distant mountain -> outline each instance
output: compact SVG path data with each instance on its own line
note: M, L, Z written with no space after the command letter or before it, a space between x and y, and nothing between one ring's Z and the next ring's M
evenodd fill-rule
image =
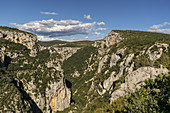
M129 112L169 112L170 104L170 76L169 72L170 68L170 35L158 33L150 32L126 30L112 30L103 40L93 41L83 41L69 42L57 40L46 42L38 41L36 35L15 29L6 27L0 27L0 106L0 112L15 112L52 113L56 112L67 113L82 113Z
M52 46L58 44L64 44L69 43L67 41L55 40L51 41L39 41L39 44L46 47Z

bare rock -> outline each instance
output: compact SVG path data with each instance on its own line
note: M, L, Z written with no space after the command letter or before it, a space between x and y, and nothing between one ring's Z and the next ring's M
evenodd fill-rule
M0 38L1 38L12 41L12 42L19 43L25 45L28 49L32 49L36 42L38 42L37 37L36 35L30 33L26 33L22 32L11 31L0 29Z
M52 110L52 111L56 112L57 111L63 111L64 109L69 107L70 106L71 96L71 91L67 88L65 83L65 79L61 79L60 82L57 83L56 89L56 93L52 98L49 105L50 105L50 106Z
M146 53L149 57L150 60L154 61L160 58L163 52L163 48L161 47L165 47L165 51L169 51L168 50L169 45L167 44L161 43L157 43L152 46L150 47L149 48ZM154 47L156 47L156 50L154 50Z
M115 81L119 78L116 76L115 77L115 72L113 71L108 79L106 79L103 83L103 88L107 90L108 91L112 85L114 81Z
M115 54L112 54L111 56L110 63L110 67L115 66L117 62L120 58L120 56Z
M99 62L98 69L98 73L100 73L104 64L105 63L106 63L108 59L108 55L105 55Z
M145 80L150 78L153 79L158 75L162 73L165 74L166 74L170 71L168 69L161 67L162 68L146 67L142 67L138 69L129 74L125 77L125 83L121 84L120 88L112 93L111 97L111 101L113 101L119 98L119 97L128 95L129 91L131 93L135 91L136 88L140 88L143 83Z
M106 42L106 46L109 47L112 45L114 45L116 43L120 42L123 38L120 37L119 33L113 32L115 31L110 31L108 35L109 36L104 37L104 39Z

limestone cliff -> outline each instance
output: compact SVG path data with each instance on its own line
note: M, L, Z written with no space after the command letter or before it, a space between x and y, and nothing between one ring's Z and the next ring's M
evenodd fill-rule
M137 89L139 89L145 85L144 81L148 79L153 79L160 74L168 74L170 69L170 58L169 54L170 46L169 47L170 41L169 35L137 31L115 30L110 31L108 35L102 40L94 41L66 42L62 45L44 46L38 43L35 35L14 29L13 30L9 29L3 30L0 29L0 76L1 88L0 93L3 93L0 96L0 112L36 112L40 113L42 112L46 113L63 112L75 113L88 112L104 112L108 110L108 105L121 97L130 96Z
M110 46L115 44L121 41L122 40L124 39L120 36L120 34L113 31L110 31L108 35L109 36L104 37L105 42L106 40L105 44L107 47L111 47Z
M8 29L6 30L5 28L5 30L1 28L0 29L0 39L2 38L8 40L15 42L15 43L19 43L25 45L28 49L32 49L35 44L36 44L38 40L37 41L37 36L33 34L25 32L22 32L18 30L19 31L15 31Z
M0 48L0 72L8 74L4 77L10 81L1 81L1 85L5 87L4 88L2 93L6 90L6 88L10 89L11 88L15 89L15 91L12 90L6 91L7 96L12 99L9 99L3 95L0 96L1 100L5 100L9 104L4 104L2 110L8 110L12 112L7 106L12 106L13 111L18 112L29 112L29 110L36 112L45 112L47 113L53 111L63 110L70 106L71 93L70 89L67 88L61 66L62 61L70 56L78 50L70 48L50 48L52 47L47 48L39 45L37 39L36 35L15 29L5 28L0 28L0 43L1 41ZM0 104L3 103L5 102L1 101ZM17 103L18 107L14 105ZM4 76L1 73L0 76ZM22 108L18 108L19 105ZM39 47L35 47L35 45L38 46ZM27 106L25 108L22 106ZM13 97L17 97L13 99ZM10 80L9 76L11 77ZM24 102L25 104L21 103Z
M52 111L56 112L57 111L63 111L64 109L69 107L70 106L71 98L71 92L66 86L65 80L64 78L60 80L55 87L56 87L56 94L55 92L51 99L50 104L49 104L52 110Z

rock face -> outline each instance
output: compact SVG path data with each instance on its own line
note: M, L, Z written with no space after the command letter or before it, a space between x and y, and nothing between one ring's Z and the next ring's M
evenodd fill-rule
M123 48L117 51L117 52L112 54L111 56L110 63L110 67L115 66L118 60L124 55L124 50L125 52L126 48Z
M30 33L19 32L7 30L4 30L0 29L0 40L1 38L12 41L16 43L19 43L25 45L28 49L32 49L35 44L38 40L37 41L37 36Z
M169 45L167 44L161 43L157 43L152 46L150 47L149 48L146 53L149 57L150 60L154 61L160 58L163 52L163 46L165 49L165 51L169 51L168 50ZM154 50L154 48L155 48L155 49Z
M1 69L4 65L5 56L4 51L5 51L5 47L1 47L3 48L0 48L0 67Z
M114 74L115 76L115 72L113 71L108 79L105 80L103 84L103 88L107 90L108 92L113 83L113 81L115 81L119 78L116 76L115 78Z
M114 44L119 42L124 38L120 37L119 33L113 32L115 31L110 31L108 35L108 37L107 35L104 39L106 42L106 46L109 47L112 45L114 45Z
M144 55L148 56L147 60L148 59L154 62L158 60L163 55L169 54L168 50L169 46L168 44L156 43L150 47L146 46L138 51L133 51L128 47L123 47L118 44L123 38L119 35L121 34L111 31L105 39L100 41L96 41L92 46L96 47L96 51L91 53L90 57L86 58L87 67L83 68L79 66L78 68L82 68L82 74L77 70L70 74L65 74L70 83L65 79L64 74L63 62L74 55L77 51L84 47L63 47L55 46L45 47L41 46L37 48L34 48L37 42L37 38L33 35L28 33L6 30L0 30L0 39L4 39L8 40L25 45L29 49L31 49L31 56L38 56L33 58L27 55L25 56L24 52L16 51L8 51L8 47L6 45L0 46L0 69L7 68L6 64L13 64L15 65L9 65L10 69L14 69L13 66L17 66L15 81L18 87L15 89L20 93L18 89L21 85L20 89L24 91L42 112L47 113L54 113L58 111L62 111L67 108L68 108L70 112L75 112L80 109L79 105L86 100L88 101L82 106L86 107L89 105L99 97L103 98L105 93L108 93L111 97L111 103L122 96L126 96L131 93L135 91L136 88L140 88L144 83L143 81L150 78L153 79L158 75L162 73L166 74L169 72L168 68L165 68L161 62L157 68L151 66L154 65L149 65L141 64L140 66L136 66L137 62L141 63L138 59L140 55ZM15 94L14 97L16 98L11 101L12 105L20 112L18 108L18 99L22 105L25 102L20 99L23 96L21 95L17 99ZM75 107L74 105L70 107L71 99L71 95L75 100ZM32 108L27 102L22 109L27 105L28 110ZM116 44L115 49L118 51L113 51L112 45ZM9 63L8 62L8 57L13 60ZM37 50L39 52L45 52L42 54L37 54ZM83 101L79 101L79 97L81 99L83 96ZM5 90L1 91L5 95ZM71 88L73 93L71 94L70 86ZM82 61L77 62L82 64ZM46 53L49 54L46 57ZM27 68L22 68L25 66Z
M52 111L56 112L57 111L63 111L64 109L69 107L70 106L71 96L71 91L67 88L65 83L65 79L64 78L60 80L61 81L57 83L56 88L56 95L55 93L51 100L50 104L49 104L52 110Z
M165 74L166 74L170 71L168 69L161 67L162 68L146 67L142 67L138 69L129 74L125 77L125 83L121 84L120 88L112 93L111 96L111 101L113 101L119 98L119 97L128 95L129 92L131 92L131 93L135 91L136 87L137 88L139 89L143 83L144 81L145 80L150 78L153 79L158 75L162 73Z
M108 55L106 55L100 60L98 68L98 73L100 73L102 68L105 62L106 64L108 57Z

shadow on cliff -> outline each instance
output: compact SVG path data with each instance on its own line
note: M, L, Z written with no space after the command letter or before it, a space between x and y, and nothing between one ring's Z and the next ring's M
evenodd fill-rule
M66 79L65 80L67 88L69 88L71 91L72 83ZM71 92L71 98L70 103L71 103L75 104L75 100L72 99L72 90Z
M31 107L31 111L33 111L33 113L42 113L41 109L40 109L30 96L28 95L26 91L24 91L23 83L20 81L18 86L17 84L17 81L13 79L13 81L12 81L18 89L22 95L23 96L23 100L22 100L24 103L24 100L28 101L28 103L29 103Z
M65 80L67 88L71 88L72 87L72 83L66 79Z
M10 64L12 59L8 56L5 55L4 61L3 65L4 63L4 68L5 66L7 70L9 64ZM3 66L2 65L2 67L3 67Z

